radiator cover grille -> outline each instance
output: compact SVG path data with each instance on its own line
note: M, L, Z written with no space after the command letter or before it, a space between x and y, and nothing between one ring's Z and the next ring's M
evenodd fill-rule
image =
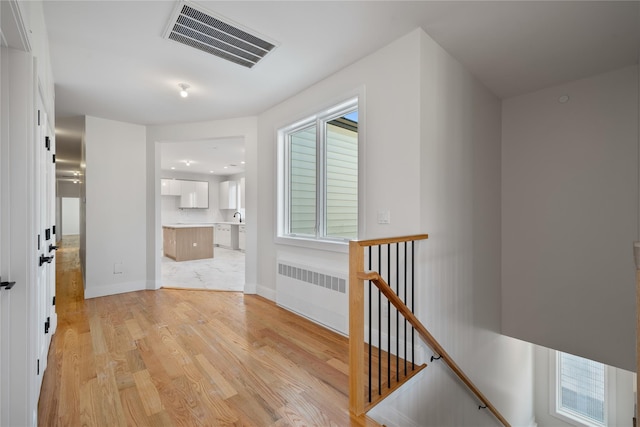
M289 258L287 254L279 253L276 262L276 303L281 306L297 313L334 330L344 335L348 335L348 266L328 268L312 259L302 259L301 257Z
M245 28L241 28L227 19L204 10L194 5L181 2L165 34L165 38L175 41L248 68L252 68L276 47L276 43L269 41Z

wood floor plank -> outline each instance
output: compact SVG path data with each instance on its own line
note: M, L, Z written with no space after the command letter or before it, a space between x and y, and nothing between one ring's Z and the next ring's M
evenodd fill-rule
M138 392L140 398L146 414L149 416L160 412L164 410L160 397L156 388L152 381L148 371L146 369L133 373L133 378L135 382Z
M145 337L145 335L137 321L134 319L129 319L125 321L125 324L131 336L134 340L141 339Z
M261 297L232 292L212 292L164 289L156 291L142 291L85 300L77 250L64 241L58 257L57 293L58 329L53 339L39 403L38 422L40 426L253 426L267 427L338 426L379 427L367 417L353 417L348 413L347 378L348 346L345 338L281 308Z
M121 402L128 426L153 427L155 426L151 422L151 417L148 416L145 410L144 405L138 393L138 390L134 387L130 387L120 391ZM162 412L160 411L156 413Z
M215 386L219 394L223 399L227 399L236 395L237 395L237 391L213 365L206 359L204 355L200 354L195 357L199 365L206 373L208 375Z
M99 403L98 398L95 393L97 389L97 378L95 377L83 383L80 387L79 412L80 412L80 425L85 426L97 426L98 422L96 418L98 411L95 405Z
M113 357L108 353L96 354L97 390L95 398L99 400L98 409L98 413L96 417L98 421L98 425L126 425L126 420L122 406L113 368Z
M64 332L64 357L60 376L61 378L59 391L60 395L58 406L58 418L62 425L78 425L80 418L78 407L75 403L79 401L80 392L79 355L78 344L78 335L75 330L70 329Z

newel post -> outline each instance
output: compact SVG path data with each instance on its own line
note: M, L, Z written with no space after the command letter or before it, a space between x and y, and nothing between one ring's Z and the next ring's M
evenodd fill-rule
M358 416L364 414L364 300L364 281L358 278L358 272L364 272L364 249L359 245L357 241L350 241L349 246L349 407L352 414Z

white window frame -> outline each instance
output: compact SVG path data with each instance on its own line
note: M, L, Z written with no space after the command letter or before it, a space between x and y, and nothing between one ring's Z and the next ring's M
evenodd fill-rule
M288 234L289 224L289 173L290 167L287 136L292 133L305 128L314 124L318 127L319 138L325 138L324 129L319 124L324 123L341 116L355 109L358 113L358 236L362 235L362 213L361 204L363 170L361 160L363 156L364 115L362 109L362 95L354 95L303 119L281 128L277 130L277 210L276 214L277 222L275 243L325 250L346 253L348 252L348 243L350 239L333 238L324 236L325 230L317 228L324 226L324 213L320 207L320 199L323 195L324 190L323 186L324 176L319 177L319 184L316 188L317 205L316 232L315 236L307 236ZM317 167L317 173L324 174L324 167ZM323 153L317 164L324 163Z
M549 409L550 415L572 425L580 427L599 427L616 426L616 379L615 370L611 367L605 364L605 420L604 424L595 423L588 419L579 415L565 410L561 407L560 380L560 351L549 350Z

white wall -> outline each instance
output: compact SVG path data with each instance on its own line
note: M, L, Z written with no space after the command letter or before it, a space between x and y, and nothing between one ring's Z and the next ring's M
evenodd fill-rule
M293 123L359 94L359 131L362 151L359 176L360 209L363 214L360 226L364 231L362 238L415 234L421 232L420 225L419 198L412 195L419 194L419 93L416 89L419 83L417 47L418 39L414 36L406 36L375 53L357 62L260 115L258 126L259 145L258 186L260 214L258 218L258 251L260 255L258 269L261 280L258 290L265 297L275 300L276 256L316 258L325 261L328 267L347 271L347 253L329 252L274 243L277 192L276 175L277 129ZM377 210L390 210L391 224L377 224Z
M638 237L638 67L629 67L623 69L505 100L503 106L502 252L503 256L502 327L505 334L635 372L635 295L632 244ZM564 104L557 102L560 95L570 95L570 101Z
M514 425L529 425L533 419L532 350L530 345L499 334L500 320L500 101L480 84L420 29L411 33L269 110L259 116L259 208L259 293L267 297L275 295L275 260L278 253L315 258L318 263L340 269L347 269L346 254L293 247L274 243L276 205L276 130L360 90L364 95L360 107L364 147L360 184L364 199L360 202L364 217L364 238L429 233L431 238L422 245L418 315L473 380ZM371 414L389 425L470 425L497 425L488 411L479 411L475 400L441 363L435 362L411 385L377 406ZM391 210L391 225L377 225L378 209Z
M61 204L62 214L61 222L62 226L60 231L61 235L78 235L80 231L80 209L79 198L72 198L64 197Z
M85 298L88 298L143 289L146 289L146 242L147 234L146 203L146 132L144 126L108 120L87 116L85 132L86 146L86 280ZM122 274L114 274L114 266L117 262L121 264Z
M422 246L418 314L425 325L473 381L512 425L524 426L533 424L533 357L531 345L500 335L500 132L501 120L500 101L424 33L420 33L421 80L420 137L421 228L431 236ZM388 424L425 426L430 425L496 425L496 421L488 411L478 411L478 401L454 377L442 362L433 362L405 392L373 410L381 413Z
M246 158L246 210L249 217L257 218L258 202L258 186L257 181L258 149L256 129L257 125L255 117L170 125L147 126L147 154L146 158L147 172L147 202L146 206L147 214L147 273L148 287L153 288L159 287L160 269L160 261L162 252L160 180L163 174L160 168L160 143L165 142L191 141L216 138L237 137L244 138ZM247 222L247 245L245 255L245 293L255 293L257 281L257 239L256 222Z

